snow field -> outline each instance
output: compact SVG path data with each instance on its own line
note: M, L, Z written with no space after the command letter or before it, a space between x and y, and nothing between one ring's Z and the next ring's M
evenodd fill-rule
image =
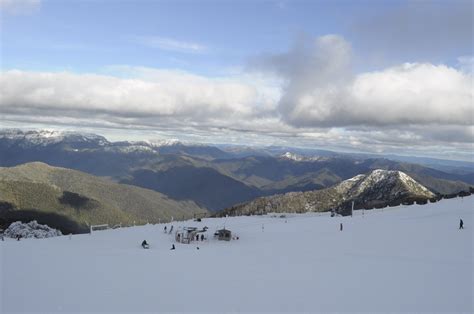
M435 204L409 206L369 211L357 211L354 217L331 217L327 214L291 214L284 218L263 216L205 219L201 222L176 222L173 226L208 226L208 241L189 244L175 244L173 235L163 234L163 224L94 232L92 235L80 235L43 239L8 240L0 243L1 265L1 308L4 313L31 312L39 313L168 312L200 312L204 313L247 312L378 312L444 312L473 313L473 223L474 197L441 200ZM211 235L224 224L241 238L230 242L213 240ZM144 251L139 245L145 238L152 247ZM465 230L458 230L459 218L464 220ZM345 230L339 232L339 225L342 221ZM177 248L173 251L169 250L173 242Z

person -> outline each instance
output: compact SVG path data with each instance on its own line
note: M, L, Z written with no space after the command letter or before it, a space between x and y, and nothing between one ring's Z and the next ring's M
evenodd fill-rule
M173 225L172 225L169 231L169 234L171 234L173 230Z
M343 231L343 225L344 224L340 223L340 231Z
M199 241L199 235L196 235L196 241Z
M170 250L175 250L175 245L173 243L172 246Z
M146 240L143 240L142 244L141 244L144 249L148 249L149 247L149 245Z
M460 221L459 229L464 229L463 225L464 225L463 221L461 218Z
M201 241L204 241L204 234L201 234Z
M167 226L165 224L164 229L164 233L167 233Z

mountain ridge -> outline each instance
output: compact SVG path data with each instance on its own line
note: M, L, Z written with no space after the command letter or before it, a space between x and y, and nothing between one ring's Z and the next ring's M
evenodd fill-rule
M435 194L406 174L400 171L394 171L377 169L368 174L361 174L346 180L332 187L320 190L301 192L292 192L259 198L250 202L237 205L222 211L217 215L238 215L261 214L272 212L295 212L300 213L312 211L329 211L333 210L341 214L349 214L353 200L357 208L368 208L398 205L404 202L425 202L436 197Z
M39 162L35 162L14 167L6 168L0 167L0 209L2 218L10 221L16 217L30 220L39 217L38 222L44 219L44 215L57 216L46 224L60 229L65 227L55 223L54 219L69 220L69 225L75 225L74 230L64 230L70 232L83 232L87 229L86 225L107 223L111 225L122 223L127 224L166 221L192 217L196 214L204 214L208 212L191 201L175 201L158 192L134 186L119 184L75 170L50 166Z

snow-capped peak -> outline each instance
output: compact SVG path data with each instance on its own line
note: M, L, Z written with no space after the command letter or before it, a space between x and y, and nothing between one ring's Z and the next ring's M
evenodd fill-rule
M307 161L320 161L325 159L324 157L316 156L311 157L303 156L293 153L289 152L285 152L287 153L281 155L280 158L291 160L298 162Z
M5 129L0 131L0 138L16 141L23 141L27 144L34 145L45 146L58 143L66 140L70 141L93 142L97 143L99 145L104 145L109 142L103 137L95 134L74 132L69 131L49 130L51 129L35 130L25 131L17 129Z
M287 159L297 161L302 161L303 159L303 157L296 154L289 152L284 153L286 154L281 155L281 157Z
M176 145L183 144L177 139L153 139L151 140L145 140L144 142L148 145L152 147L174 146Z
M425 187L403 172L389 170L377 169L366 175L359 175L340 183L336 188L340 192L355 197L364 194L371 190L378 191L382 191L391 186L401 186L397 190L402 189L415 194L422 194L428 197L432 197L435 195Z

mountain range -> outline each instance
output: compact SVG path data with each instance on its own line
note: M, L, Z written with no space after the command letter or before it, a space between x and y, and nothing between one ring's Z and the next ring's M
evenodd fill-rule
M338 153L321 150L295 149L270 146L258 148L235 146L214 146L180 142L176 140L159 140L110 142L101 135L41 130L25 131L10 129L0 131L0 166L9 167L37 161L57 167L69 168L111 180L117 183L137 186L159 192L176 201L190 201L213 212L219 211L260 197L291 192L301 192L325 189L360 174L367 174L376 169L402 171L436 194L453 194L469 190L474 183L474 166L466 162L462 163L462 170L444 171L422 165L388 159Z

